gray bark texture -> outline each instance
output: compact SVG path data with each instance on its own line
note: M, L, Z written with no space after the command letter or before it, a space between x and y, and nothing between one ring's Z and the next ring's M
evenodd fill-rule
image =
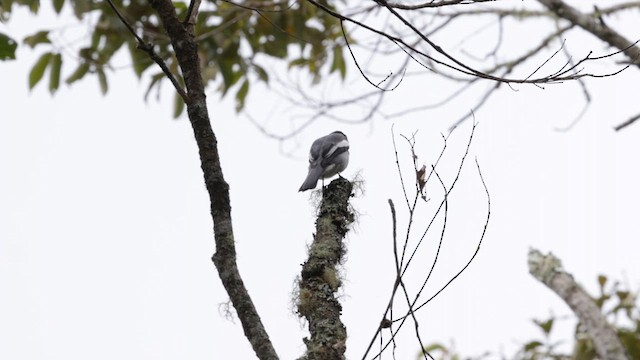
M640 48L610 27L600 18L584 14L561 0L537 0L560 18L562 18L582 28L623 53L629 58L629 62L634 64L640 68Z
M245 334L258 358L264 360L279 359L240 275L236 260L236 251L232 225L229 186L223 176L217 145L217 140L210 123L200 66L197 43L194 38L193 27L189 22L183 22L178 19L173 3L169 0L149 0L150 4L158 14L173 46L184 80L187 91L185 101L187 110L199 151L200 159L206 187L210 198L216 252L212 258L220 278L241 323ZM190 13L197 12L196 3L192 3Z
M325 188L316 223L316 233L310 247L308 260L303 264L299 283L297 308L299 316L304 316L308 322L310 337L303 339L308 351L299 359L310 360L341 360L345 358L347 332L340 318L342 308L336 297L341 281L337 267L341 263L346 252L344 238L354 217L349 208L349 200L352 194L352 184L347 180L340 178L331 182L329 186Z
M529 270L531 274L561 297L571 309L585 328L593 343L599 358L603 360L630 360L615 330L608 322L590 295L574 280L572 276L563 269L560 260L552 254L544 255L536 249L530 249L528 257Z

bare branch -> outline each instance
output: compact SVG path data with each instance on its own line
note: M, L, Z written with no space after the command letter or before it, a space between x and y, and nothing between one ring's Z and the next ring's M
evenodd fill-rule
M460 126L463 122L470 118L472 118L474 113L478 111L498 89L502 83L496 83L492 85L478 101L471 109L471 110L464 115L453 123L448 130L449 132L453 131L456 127Z
M477 98L471 107L473 111L480 109L500 88L500 84L493 84L485 89L477 89L483 79L498 83L505 83L513 90L513 84L532 84L543 89L543 84L578 80L585 99L589 98L584 79L590 77L596 78L616 75L631 66L629 62L617 62L620 70L599 74L589 71L588 64L619 54L622 50L595 57L591 52L581 57L569 55L565 44L551 50L548 56L544 57L553 41L559 38L571 40L565 34L579 26L571 22L558 21L554 12L543 7L539 10L531 10L519 7L509 8L502 6L468 6L476 1L425 1L421 4L405 4L401 1L392 2L380 0L374 5L351 5L347 8L338 10L322 1L307 0L311 4L339 20L343 33L344 51L348 51L361 76L379 91L355 96L348 95L349 101L317 99L309 91L307 86L280 84L294 87L296 91L286 92L284 97L294 105L299 105L312 113L298 114L290 132L286 134L274 134L254 120L260 131L281 142L290 138L315 121L322 118L352 124L371 120L377 115L387 119L409 113L426 110L448 103L464 92L473 92ZM389 84L393 84L394 90L405 78L426 74L422 71L408 71L411 62L438 76L464 84L444 99L431 104L421 104L390 114L382 102L387 96L379 93L389 91ZM495 21L483 27L498 26L497 42L481 56L474 56L464 49L459 51L483 65L467 64L430 39L436 33L442 32L457 23L466 21L471 17L495 17ZM524 22L535 18L556 20L557 27L547 33L541 32L538 39L526 39L535 46L515 56L504 53L502 35L508 31L505 19L513 19ZM292 6L292 2L273 2L240 4L224 0L233 4L260 13L270 11L287 11ZM584 15L595 18L609 16L628 9L640 9L640 2L632 1L597 9ZM376 57L398 55L403 51L406 56L391 69L375 72L368 69ZM523 75L516 73L529 61L538 61L532 68ZM467 120L470 116L466 113L453 120L452 128ZM371 39L361 37L352 39L359 29L371 34ZM556 64L560 52L567 54L567 61L549 69ZM590 108L587 100L573 124ZM379 22L369 21L376 13L388 17ZM353 109L360 111L367 108L366 113L350 118ZM454 3L467 6L440 7ZM361 55L357 48L364 49L367 54ZM398 21L402 22L402 27L395 26ZM273 24L283 32L287 32L276 24ZM462 42L469 42L469 36Z
M259 7L251 5L243 4L229 0L221 0L238 7L259 12L282 12L287 10L291 8L297 1L290 1L286 0L278 2L277 1L266 3L268 4L263 4Z
M394 8L402 10L415 10L427 8L434 8L455 5L464 5L492 1L496 0L442 0L440 1L431 1L419 4L413 5L409 5L398 3L387 3L388 6Z
M396 214L395 209L393 203L391 199L388 200L391 209L393 225L393 236L394 258L396 270L396 289L399 283L403 291L407 303L410 307L411 302L405 285L401 275L401 267L402 269L401 261L398 257L397 245L396 226ZM419 331L419 323L414 313L410 308L410 312L415 326L415 332L418 343L421 349L426 349L422 341ZM425 359L429 358L435 360L428 352L423 350L423 355ZM392 294L392 303L393 301L393 297L393 296L396 293ZM393 314L391 312L391 317L393 318ZM394 309L389 309L391 311Z
M369 78L364 72L360 66L354 54L350 44L347 37L344 26L343 21L340 21L340 24L344 40L345 38L345 43L354 62L354 63L361 74L366 81L377 89L383 91L392 91L400 85L402 78L400 80L396 85L389 89L380 87L381 84L385 82L393 75L392 73L388 75L382 80L377 84L372 82Z
M419 331L419 323L417 315L417 311L433 299L449 285L463 272L467 269L478 253L486 232L490 215L490 201L489 194L477 161L476 163L481 181L487 195L487 218L477 247L474 253L464 267L431 297L420 305L416 306L437 263L439 252L445 237L448 208L448 199L458 179L470 146L476 124L474 123L470 139L464 154L461 159L456 176L449 187L445 185L436 169L437 162L433 165L429 177L424 181L427 182L431 175L434 173L444 191L444 198L432 217L430 222L405 265L404 262L404 254L410 239L411 225L416 204L408 203L409 218L403 248L403 255L399 259L396 223L396 214L393 202L389 200L392 215L393 227L393 250L396 275L388 304L383 314L382 319L362 358L366 359L376 340L380 336L380 349L373 359L381 358L383 352L392 344L395 352L395 337L409 318L413 321L417 341L422 345L422 341ZM418 249L435 220L444 208L444 222L438 240L438 251L424 282L416 295L410 298L403 279ZM405 315L394 319L394 305L396 298L396 293L400 288L402 290L408 309ZM411 155L414 160L414 171L417 171L416 156L413 150L414 136L405 138L409 143L411 150ZM391 338L383 341L382 330L387 328L390 330ZM423 350L423 357L433 359L431 355L425 351L425 347L421 345ZM399 322L398 328L392 327L395 322ZM439 161L444 152L444 148L437 160ZM416 188L416 198L420 190ZM446 137L444 137L446 148Z
M617 4L611 6L606 8L598 8L597 11L600 15L609 15L625 10L634 9L639 9L640 7L640 1L629 1L629 2Z
M620 34L608 26L602 21L597 21L597 17L584 14L561 0L537 0L542 4L552 11L559 17L567 20L573 24L579 26L613 47L623 52L629 59L632 63L640 67L640 48L634 45L638 42L631 42Z
M428 299L420 305L414 309L415 312L427 304L436 297L447 287L459 276L464 272L476 257L480 249L482 243L484 239L489 222L491 213L491 206L490 195L483 176L482 175L478 161L476 160L476 164L478 171L479 176L486 194L487 196L487 215L481 236L477 246L474 252L468 261L462 269L457 273L442 287L433 295ZM406 315L402 318L403 322L406 316Z
M408 209L411 210L411 207L404 182L402 173L399 160L397 148L395 140L394 128L393 124L391 128L392 141L398 172L400 178L401 188L402 188L406 203Z
M626 121L614 127L615 130L618 131L632 124L638 120L640 120L640 114L639 114L632 117Z
M562 131L560 132L568 131L574 127L583 117L586 113L590 105L591 101L591 96L586 85L586 82L582 78L577 80L578 84L582 88L582 93L585 99L585 103L582 109L578 115L574 119L571 123L564 127L556 127L556 131ZM571 56L566 46L563 46L563 51L569 63L573 66L575 65Z

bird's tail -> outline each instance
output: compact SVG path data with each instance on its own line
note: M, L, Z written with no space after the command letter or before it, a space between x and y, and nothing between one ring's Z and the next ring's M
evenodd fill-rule
M314 167L310 167L309 170L308 174L305 180L301 186L299 190L299 192L300 192L315 188L319 179L322 176L323 170L322 166L317 165Z

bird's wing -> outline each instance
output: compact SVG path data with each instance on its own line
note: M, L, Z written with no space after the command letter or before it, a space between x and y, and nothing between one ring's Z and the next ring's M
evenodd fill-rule
M325 167L332 163L335 158L341 154L349 150L349 143L346 137L341 133L333 133L321 138L324 140L322 144L322 166Z
M317 139L312 144L309 155L309 161L312 162L321 159L323 160L332 159L349 149L349 144L347 138L341 133L335 132Z
M310 163L315 161L319 159L320 157L324 155L323 147L323 143L326 137L327 136L316 139L312 144L309 155L309 161Z

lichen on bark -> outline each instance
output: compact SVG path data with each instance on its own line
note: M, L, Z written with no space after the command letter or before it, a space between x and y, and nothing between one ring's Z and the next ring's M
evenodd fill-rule
M530 249L528 257L529 270L532 275L560 296L575 314L591 339L598 355L601 359L612 360L631 360L628 355L614 327L609 323L591 296L574 280L573 276L564 270L559 259L550 253L546 255L535 249Z
M307 349L306 353L299 359L312 360L337 360L345 358L347 331L340 318L342 308L337 298L336 294L341 283L337 267L341 264L346 253L344 238L355 216L349 209L349 200L352 194L352 184L342 177L331 182L323 191L323 195L316 223L316 233L309 249L309 255L307 261L303 264L298 286L297 313L306 319L309 327L310 337L303 339Z

